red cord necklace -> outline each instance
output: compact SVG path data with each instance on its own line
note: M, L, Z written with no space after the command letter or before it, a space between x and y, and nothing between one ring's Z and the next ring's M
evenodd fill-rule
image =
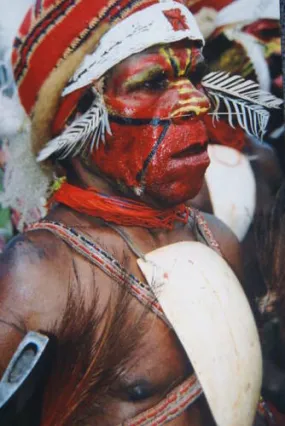
M92 216L97 217L109 222L124 226L137 226L147 228L154 228L173 229L175 221L187 223L189 212L184 203L177 206L165 209L155 209L141 202L136 201L127 198L115 196L111 196L101 193L93 188L83 189L64 182L61 186L53 195L50 203L55 202L61 203L79 212Z

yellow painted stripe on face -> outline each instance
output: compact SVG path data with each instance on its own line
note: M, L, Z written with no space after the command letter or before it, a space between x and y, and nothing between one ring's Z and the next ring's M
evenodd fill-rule
M160 54L164 57L168 64L171 66L171 61L169 55L169 54L166 50L165 48L160 48L159 50Z
M207 107L194 106L190 104L189 105L185 107L179 108L172 113L171 114L171 118L173 118L183 114L184 113L195 113L197 116L203 113L205 113L210 109Z
M187 49L186 52L187 50L187 55L188 57L186 61L184 70L181 72L181 76L185 75L188 67L190 65L192 58L192 53L191 49Z
M186 76L185 75L185 71L186 73L187 68L190 63L192 57L192 53L191 49L186 49L187 55L188 57L185 63L185 65L183 69L179 58L176 56L174 51L172 50L174 49L169 48L169 52L171 55L172 59L175 63L177 67L178 71L178 77Z
M183 99L179 100L179 104L183 105L187 105L190 101L191 102L201 101L201 99L205 100L204 99L203 97L196 97L190 96L192 97L184 100Z
M197 96L197 90L193 89L189 89L185 94L183 89L178 89L177 91L181 97L182 100L186 100L184 99L187 98L188 95L188 99L190 96ZM186 94L186 98L185 96Z
M174 51L172 50L174 49L168 48L169 54L170 55L171 55L172 60L175 64L177 68L178 72L178 76L182 75L181 74L181 65L179 60L177 56L176 56Z
M180 92L178 93L182 95L185 94L190 94L192 93L194 89L192 88L182 88L178 90Z
M189 86L189 82L190 83L188 79L184 79L179 81L173 82L172 81L169 85L169 87L173 87L178 88L176 87L182 86L186 84Z

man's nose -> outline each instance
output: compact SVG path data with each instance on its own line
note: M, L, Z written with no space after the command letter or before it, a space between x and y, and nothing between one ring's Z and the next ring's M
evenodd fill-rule
M170 89L176 91L176 101L172 108L171 114L171 118L175 121L192 117L201 117L209 112L210 106L210 102L208 98L205 93L201 90L197 89L188 79L180 79L170 84Z

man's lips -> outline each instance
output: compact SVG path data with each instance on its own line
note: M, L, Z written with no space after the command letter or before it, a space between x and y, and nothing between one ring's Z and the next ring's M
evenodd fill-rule
M207 149L207 142L200 142L196 143L189 145L185 148L176 153L171 155L171 157L175 159L184 158L190 156L195 156L204 153Z

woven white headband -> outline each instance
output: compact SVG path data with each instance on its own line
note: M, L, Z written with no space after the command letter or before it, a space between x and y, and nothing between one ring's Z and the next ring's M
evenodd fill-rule
M96 50L91 54L86 56L82 63L63 91L62 97L78 89L86 86L103 76L108 70L133 54L139 53L148 48L155 45L175 42L185 39L200 41L204 45L204 40L192 13L183 5L174 1L162 1L161 3L153 5L134 14L119 23L107 32L102 38Z

